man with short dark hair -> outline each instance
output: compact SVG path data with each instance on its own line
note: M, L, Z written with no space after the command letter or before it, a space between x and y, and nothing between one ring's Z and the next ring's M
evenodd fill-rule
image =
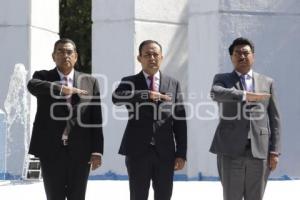
M130 195L130 200L147 200L151 179L154 192L154 200L170 200L172 193L173 180L174 170L179 170L183 168L185 164L187 147L187 131L185 113L180 86L178 81L162 73L159 69L163 58L161 46L157 41L151 40L146 40L141 43L139 47L139 55L136 57L142 66L142 71L135 75L123 78L121 82L113 94L112 99L113 103L117 105L124 105L128 108L129 118L128 122L121 144L119 153L126 156L126 165L129 177Z
M103 143L102 122L99 86L97 80L92 76L78 72L74 68L78 56L75 44L71 39L60 39L55 43L52 57L56 65L54 69L47 71L46 70L36 71L33 75L32 79L28 82L28 91L37 98L37 110L30 144L29 153L36 156L40 159L45 191L48 200L84 200L85 196L87 181L90 169L94 170L101 165L101 157L103 153Z
M252 42L245 38L238 38L229 46L229 51L234 68L234 71L230 73L217 74L214 78L211 93L212 99L218 103L220 110L220 119L210 150L213 153L217 154L217 161L218 169L223 189L223 194L224 200L262 200L270 170L274 170L277 165L280 152L280 118L276 98L273 79L261 74L254 72L252 68L254 61L254 46Z

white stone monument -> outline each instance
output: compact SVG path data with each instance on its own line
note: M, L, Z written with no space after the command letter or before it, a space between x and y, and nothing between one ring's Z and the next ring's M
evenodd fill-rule
M297 87L300 71L298 58L300 42L300 1L296 0L162 0L92 0L92 18L93 22L92 43L92 56L93 74L99 79L102 94L105 144L103 166L90 175L99 177L115 179L126 178L127 174L124 161L124 157L117 154L119 146L126 123L127 114L125 109L121 110L114 107L111 102L111 93L121 77L137 73L141 68L136 59L139 43L146 39L154 39L162 44L165 59L161 70L175 77L181 81L187 104L188 120L188 162L184 169L175 174L181 179L198 180L217 179L215 156L208 152L218 119L216 104L209 99L209 92L214 74L231 71L232 67L227 48L234 39L241 36L251 39L255 44L255 70L270 76L275 79L283 124L282 154L278 168L271 177L300 177L299 141L300 137L297 125L300 120L300 91ZM1 0L0 13L0 42L2 47L0 51L0 79L1 83L0 109L4 110L4 101L7 95L9 79L13 72L13 68L16 63L23 63L28 73L28 79L36 69L51 69L54 65L51 57L54 42L58 39L58 18L59 0L25 0L21 1L13 0L7 1ZM28 97L30 116L28 123L32 125L35 113L35 97ZM16 159L23 159L25 148L19 152L15 154ZM17 176L21 174L20 170L14 170L9 173ZM116 121L116 116L124 118Z
M119 81L123 76L130 75L138 72L141 68L136 60L138 46L141 41L147 39L154 39L162 43L165 59L162 67L162 71L178 78L181 82L186 93L187 110L189 115L188 126L188 158L187 167L176 174L187 175L187 179L194 180L208 180L217 178L216 161L215 156L208 151L218 120L217 106L208 97L214 74L231 71L232 67L227 48L234 39L241 36L250 38L256 45L256 59L254 69L274 78L277 84L277 90L283 124L283 154L278 168L271 176L279 178L283 176L300 177L300 160L296 158L300 151L300 147L297 142L300 138L300 134L297 134L297 125L300 115L300 107L298 102L300 98L300 90L294 89L298 84L296 80L300 72L298 64L300 37L300 1L294 0L253 0L249 1L233 0L181 0L177 1L167 0L156 1L136 0L93 0L93 72L104 75L100 81L105 88L102 92L104 105L108 114L103 115L107 118L104 128L105 146L104 166L94 174L102 174L110 171L115 174L126 175L126 171L123 157L117 154L122 135L126 124L126 120L116 120L112 113L114 108L111 102L111 94L115 81ZM123 114L126 119L126 109Z
M54 42L58 39L59 12L58 0L41 1L39 0L13 0L7 1L1 0L0 5L0 44L1 42L0 57L1 62L0 67L1 93L0 96L0 109L4 110L4 102L7 98L10 79L14 70L15 64L20 63L25 66L25 70L29 72L26 77L27 81L35 70L51 68L54 66L51 56ZM30 107L30 119L27 118L26 124L22 124L16 125L12 124L13 128L9 139L7 139L7 148L10 149L9 155L16 163L12 162L12 160L6 163L7 168L6 169L10 177L17 178L21 176L23 164L24 156L26 150L23 144L26 140L23 136L25 135L24 131L29 132L29 124L31 127L35 114L35 106L36 108L35 98L27 95L26 99Z

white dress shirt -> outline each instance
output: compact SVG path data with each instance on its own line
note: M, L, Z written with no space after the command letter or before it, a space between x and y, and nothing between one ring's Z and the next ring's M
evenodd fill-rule
M250 88L254 89L253 75L253 71L254 70L250 69L247 74L249 78L247 78L245 79L245 83L247 88ZM243 88L244 90L244 92L242 100L245 101L246 101L246 92L247 92L246 88ZM235 71L239 77L240 79L242 75L240 72L236 71ZM242 86L244 87L244 85ZM253 90L252 92L254 92Z
M158 70L153 76L153 82L154 80L153 89L155 91L159 91L160 81L160 73ZM148 77L150 76L150 75L143 71L143 73L145 77L147 84L148 88L150 88L150 82L151 82Z

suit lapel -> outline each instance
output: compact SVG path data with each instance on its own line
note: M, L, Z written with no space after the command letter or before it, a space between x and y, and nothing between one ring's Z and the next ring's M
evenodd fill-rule
M74 72L73 83L73 87L76 87L77 89L78 85L78 80L79 74L75 69Z
M256 92L260 91L261 86L260 75L258 73L254 72L253 73L253 82L254 86L253 89L254 87L254 92Z
M230 80L233 80L233 83L238 90L243 90L243 88L242 84L240 80L240 78L234 70L231 74L232 79Z
M80 75L79 72L78 73L75 69L74 71L73 84L74 89L75 88L81 88L81 87L78 82L79 76ZM76 94L73 94L71 98L72 99L71 103L72 101L72 105L74 105L78 104L78 103L80 100L80 96Z
M56 67L50 71L50 78L51 80L48 81L55 82L60 82L61 80L59 75L57 71L57 68Z
M169 82L170 80L160 72L160 79L159 92L163 94L167 93L168 92Z
M142 70L141 72L137 74L136 85L135 84L136 89L141 90L147 90L149 89L144 75Z

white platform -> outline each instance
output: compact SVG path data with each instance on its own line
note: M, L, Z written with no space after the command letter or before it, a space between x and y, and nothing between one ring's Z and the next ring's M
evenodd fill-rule
M207 200L222 200L222 188L220 182L204 182L206 181L184 182L179 181L174 183L174 187L172 200L183 200L181 199L196 200L200 199ZM129 192L128 181L89 181L87 189L86 200L129 200ZM0 181L0 191L1 199L6 200L28 200L26 199L35 200L42 200L46 199L45 196L42 182L30 184L13 184L7 181L3 182ZM292 200L299 199L300 195L300 180L295 181L269 181L267 187L264 200L280 200L287 199ZM153 200L153 191L150 190L149 200Z

